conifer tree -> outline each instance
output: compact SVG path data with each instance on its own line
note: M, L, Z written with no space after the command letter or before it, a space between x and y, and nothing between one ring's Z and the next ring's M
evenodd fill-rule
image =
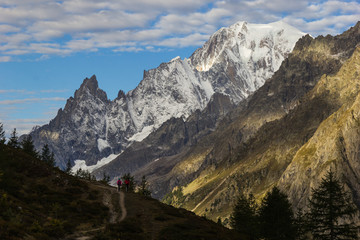
M300 208L299 208L296 213L295 216L295 220L294 222L296 230L296 239L299 240L305 240L309 239L309 235L307 219L306 213Z
M40 158L50 166L54 167L55 166L55 162L54 153L50 151L49 146L48 148L48 144L45 144L42 149L41 155Z
M148 188L148 183L145 176L144 177L143 175L142 180L140 184L139 193L145 196L150 197L151 197L151 192Z
M259 211L259 215L260 233L263 238L270 240L290 240L295 239L296 235L296 229L294 223L294 217L289 200L288 201L287 196L283 193L275 186L271 191L267 193L261 204Z
M66 165L65 173L69 174L73 173L72 172L71 168L72 169L71 163L69 158Z
M106 184L109 184L110 182L110 176L105 173L104 171L103 173L103 177L100 181Z
M335 176L334 174L330 169L322 180L320 184L316 189L312 189L312 195L310 200L309 198L309 207L310 211L308 215L309 227L314 239L324 240L351 239L357 239L357 230L353 220L353 218L356 213L356 208L353 204L349 193L345 191L339 180Z
M27 135L23 140L21 143L21 144L23 151L34 157L38 157L38 154L35 148L33 143L32 138L30 135Z
M222 222L221 217L218 217L217 221L217 225L218 224L223 226Z
M3 128L3 124L1 122L0 125L0 145L4 145L6 140L5 136L5 132Z
M17 135L16 128L14 128L13 132L12 132L9 140L7 144L9 146L15 148L19 148L18 136Z
M238 198L232 214L230 217L230 224L232 228L243 234L248 236L251 239L257 239L259 230L257 212L257 205L255 201L254 197L251 193L247 198L242 192Z

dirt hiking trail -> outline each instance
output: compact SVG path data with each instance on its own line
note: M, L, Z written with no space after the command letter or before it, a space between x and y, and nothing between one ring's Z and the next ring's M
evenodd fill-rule
M103 190L103 203L109 208L110 216L109 222L113 224L122 222L126 217L127 215L127 210L125 204L125 193L122 191L118 192L117 189L109 186L96 185L99 189L100 187L102 192ZM95 232L100 231L105 229L105 226L94 229L86 230L77 232L65 239L69 239L84 240L93 239L93 236L90 236L90 234ZM114 196L118 196L119 200L118 202L118 206L114 206L113 201L112 202ZM120 207L120 212L118 208L118 207ZM120 217L120 213L121 211L121 215Z

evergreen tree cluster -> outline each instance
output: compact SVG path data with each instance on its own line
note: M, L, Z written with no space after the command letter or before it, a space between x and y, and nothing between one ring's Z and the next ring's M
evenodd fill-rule
M37 150L36 151L31 135L27 135L21 142L19 142L19 138L15 127L14 130L13 130L7 143L6 142L5 132L3 128L3 124L1 122L0 124L0 151L5 145L5 144L10 147L18 149L21 149L25 152L31 156L35 158L39 158L45 162L50 166L54 167L55 165L55 160L54 153L50 151L49 147L46 143L43 147L40 154Z
M138 189L138 193L147 197L151 197L151 192L148 188L148 183L145 176L143 176L139 187Z
M265 197L262 201L260 206L257 205L253 196L251 195L247 197L242 194L239 196L232 215L230 218L230 223L233 228L245 235L249 236L250 239L288 240L295 239L296 233L294 217L292 212L291 205L287 198L288 197L275 186Z
M308 239L321 240L353 240L358 239L358 229L355 224L354 220L357 210L351 200L350 194L344 190L339 180L335 178L334 173L330 170L323 179L318 188L312 189L312 195L309 201L309 211L304 213L301 209L295 215L289 202L287 196L276 187L266 194L260 206L257 205L252 195L246 196L242 193L238 198L230 219L230 223L233 228L253 240L257 239L276 240Z
M357 229L352 220L357 210L355 206L352 203L351 197L349 193L345 191L344 187L340 184L339 180L335 177L333 172L329 171L317 189L312 190L312 197L309 201L310 212L307 215L308 227L315 239L323 240L352 239L357 239Z
M96 181L96 177L89 172L88 170L84 170L80 168L74 173L75 178L76 177L78 177L78 178L87 180L92 181Z
M20 143L16 128L13 130L7 143L4 129L2 123L0 123L0 150L1 152L5 145L6 145L12 148L19 149L23 151L32 157L37 158L43 161L48 165L54 168L56 163L54 154L46 143L39 154L35 147L31 135L26 135ZM148 183L145 177L143 175L140 185L137 187L133 177L129 172L122 177L124 183L127 178L130 182L128 191L133 192L138 191L136 192L145 196L150 197L152 192L148 188ZM92 181L96 181L96 177L86 170L80 169L73 173L71 163L69 159L64 170L67 174L73 175L76 177L87 180ZM105 184L109 184L110 180L110 176L109 176L104 173L103 178L99 181ZM0 172L0 178L1 176L1 170ZM123 185L124 189L126 187Z

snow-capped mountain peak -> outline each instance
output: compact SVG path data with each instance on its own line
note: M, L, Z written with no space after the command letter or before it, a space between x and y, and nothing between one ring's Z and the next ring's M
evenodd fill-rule
M112 101L108 100L105 92L98 87L98 83L95 76L85 79L82 85L75 93L74 98L70 98L65 107L51 123L31 132L36 146L41 146L42 142L47 142L54 152L60 166L65 166L66 160L85 160L87 164L94 164L99 160L112 154L118 154L126 148L134 141L141 141L165 122L171 118L188 118L194 111L204 109L214 93L220 93L229 97L233 103L237 103L246 98L261 86L279 67L284 58L290 53L297 40L304 34L282 22L277 22L269 24L252 24L245 22L239 22L227 28L222 28L212 35L202 48L197 49L189 59L176 57L167 63L162 63L157 68L145 71L143 79L137 87L126 94L120 90L117 98Z
M282 21L266 24L250 24L246 22L238 22L227 28L222 28L215 33L210 37L209 41L205 43L203 47L197 50L193 55L191 59L193 64L198 71L207 71L215 64L223 60L222 55L227 54L231 57L244 63L252 62L256 62L263 58L271 52L275 54L276 60L274 68L275 72L278 69L283 59L292 49L299 38L305 34Z

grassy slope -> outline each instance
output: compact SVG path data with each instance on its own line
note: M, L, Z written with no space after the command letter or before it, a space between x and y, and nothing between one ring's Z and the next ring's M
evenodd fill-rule
M81 236L88 236L97 239L225 239L243 239L235 232L213 222L197 216L183 209L178 209L161 203L156 200L133 193L125 193L125 203L127 210L127 218L120 223L117 222L120 215L119 196L113 187L94 182L85 181L65 174L58 169L49 167L37 159L31 157L20 150L13 149L6 147L0 151L0 209L0 239L76 239Z

